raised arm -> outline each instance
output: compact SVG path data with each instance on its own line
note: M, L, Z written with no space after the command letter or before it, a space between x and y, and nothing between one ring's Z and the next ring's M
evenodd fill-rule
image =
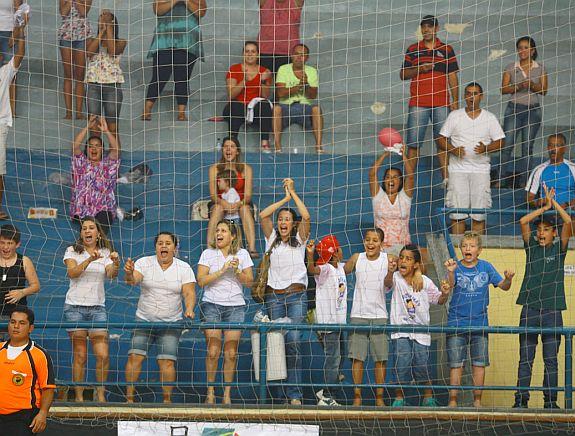
M369 181L370 193L372 197L376 196L380 188L378 177L378 173L379 169L387 157L389 156L389 152L385 151L382 155L378 157L372 166L369 170Z
M520 223L522 234L523 241L526 243L530 242L532 232L530 223L535 219L540 216L553 207L552 201L553 201L552 197L554 194L554 190L549 191L545 185L544 188L546 195L546 200L545 204L541 207L527 214L520 219Z
M172 10L175 5L180 2L184 2L187 0L155 0L153 6L153 10L154 14L159 15L163 15L167 13Z
M120 258L117 252L113 251L115 252L110 253L110 258L113 262L105 267L106 277L111 280L116 278L118 276L120 265Z
M207 7L206 0L187 0L186 3L187 9L199 18L201 18L205 15L207 11Z
M107 137L109 144L109 151L108 155L109 159L114 160L118 160L120 157L120 143L116 135L113 134L108 128L107 123L104 116L100 116L99 120L101 132Z
M301 238L305 241L309 237L310 231L310 221L311 217L307 208L304 203L300 198L298 194L296 193L293 180L290 178L286 178L284 181L284 186L290 194L296 206L298 212L301 218L301 220L298 226L298 232Z
M66 17L70 12L73 0L59 0L59 10L60 14L62 17Z
M29 18L27 13L24 17L24 24L21 26L14 29L13 36L15 43L16 47L13 59L13 64L15 69L19 68L23 60L25 55L26 45L26 38L25 31Z
M260 212L260 222L262 230L266 238L270 236L273 230L273 220L272 222L273 213L279 209L291 199L291 195L289 191L284 187L286 194L284 198L270 205Z
M78 12L81 17L86 17L88 14L91 8L92 4L92 0L75 0L75 5Z
M96 118L95 116L91 116L87 125L83 129L79 131L75 138L73 142L72 147L73 156L78 156L82 154L82 146L88 134L89 130L95 126L95 122Z
M314 256L315 248L315 241L313 240L309 240L306 246L307 264L307 269L308 273L315 275L319 275L321 271L319 267L315 264Z
M103 41L103 44L106 48L109 54L113 56L117 56L122 55L124 51L127 44L127 41L123 39L116 39L116 36L114 32L114 27L113 22L108 22L105 28L105 33Z
M415 171L417 163L416 159L408 157L408 153L407 146L404 145L402 149L402 158L404 166L404 176L403 189L406 195L411 198L413 196L415 185Z
M504 279L496 286L499 288L504 291L508 291L511 287L513 278L515 274L516 273L510 270L505 270L504 273Z
M570 237L573 235L573 224L570 216L558 202L552 196L551 201L553 206L560 216L563 222L563 224L560 237L562 249L565 250L567 249Z

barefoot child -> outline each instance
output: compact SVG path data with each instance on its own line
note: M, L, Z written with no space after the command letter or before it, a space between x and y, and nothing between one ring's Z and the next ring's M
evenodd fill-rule
M391 311L390 318L393 325L416 325L427 326L430 322L430 315L429 310L431 304L444 304L447 300L452 287L447 281L442 282L441 291L437 287L427 276L423 275L423 286L421 291L415 291L412 286L414 278L421 266L421 255L417 245L409 244L402 248L399 255L399 260L391 259L385 282L385 286L392 289ZM429 369L429 353L431 342L431 334L425 333L396 332L391 334L391 339L395 341L395 348L397 356L396 365L397 381L401 384L410 384L413 378L417 384L431 384L431 377ZM433 397L432 388L425 389L422 407L439 407L438 403ZM395 398L391 407L405 407L405 397L402 389L397 389Z
M459 262L449 258L445 263L448 272L449 282L454 286L453 295L450 302L448 313L448 327L475 327L488 326L489 284L506 291L510 289L514 275L513 271L504 271L504 280L491 263L478 258L482 249L482 243L481 236L473 231L463 234L460 244L462 258ZM485 367L489 365L488 350L488 335L481 333L467 333L447 334L447 350L450 369L450 385L460 386L461 378L465 362L469 352L471 359L473 384L477 386L484 386ZM449 407L457 407L458 390L451 390L449 396ZM474 390L474 407L481 407L482 390Z
M364 325L386 325L388 320L385 295L389 290L384 287L384 279L388 271L388 256L382 250L384 235L383 231L379 228L367 230L364 235L364 252L353 254L345 265L345 273L349 274L355 270L356 278L352 307L350 318L351 324ZM368 356L369 350L375 363L375 384L384 384L388 354L388 339L386 333L380 332L352 331L349 337L349 356L352 361L352 376L354 384L361 384L363 380L364 363ZM376 387L376 406L384 406L383 387ZM354 390L354 406L360 406L362 402L361 389L357 386Z

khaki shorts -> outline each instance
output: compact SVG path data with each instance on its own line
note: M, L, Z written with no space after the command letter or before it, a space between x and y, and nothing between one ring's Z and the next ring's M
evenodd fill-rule
M381 332L374 333L367 331L355 332L351 330L349 338L349 358L365 362L368 356L368 349L374 362L386 362L388 359L388 334ZM351 318L351 324L362 325L387 325L388 321L386 318L376 319Z
M490 209L492 205L491 189L490 184L490 174L478 173L449 173L447 192L445 202L446 207L451 208L467 208ZM469 214L461 214L454 213L449 216L454 220L462 220L468 218ZM471 214L472 220L479 221L484 221L487 215L483 214Z

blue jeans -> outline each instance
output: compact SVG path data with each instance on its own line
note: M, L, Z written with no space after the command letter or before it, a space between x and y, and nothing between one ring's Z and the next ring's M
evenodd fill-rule
M400 384L409 384L413 380L419 384L429 383L431 379L429 368L429 355L430 347L417 342L408 338L399 338L394 340L396 357L395 365L395 369L397 380Z
M271 321L283 317L289 317L294 324L303 324L307 310L307 298L306 291L286 294L270 294L266 296L266 308ZM287 382L300 385L302 381L301 340L301 331L295 330L288 330L285 335L286 359L288 374ZM301 399L303 395L299 386L290 386L280 392L289 399Z
M539 336L537 333L519 334L520 348L520 358L518 370L518 379L517 386L523 388L517 390L515 394L516 401L521 402L527 402L529 399L529 392L527 388L531 385L532 370ZM543 384L543 388L553 388L558 386L558 363L557 356L561 341L561 335L557 334L541 334L541 338L543 346L544 375ZM561 311L545 309L533 309L523 306L520 319L520 327L559 328L563 327L563 321ZM545 402L555 402L557 399L557 391L545 390L543 392Z
M438 137L441 129L448 115L450 110L448 106L436 107L420 107L410 106L409 108L407 124L406 144L408 147L417 148L421 147L425 138L425 134L429 123L431 122L433 131L433 136L434 140Z
M504 146L500 154L500 160L498 173L502 179L514 173L519 173L524 174L526 178L533 165L532 155L534 142L540 128L542 117L542 111L540 106L529 106L517 104L509 102L504 115L504 123L503 128L506 136ZM521 144L521 157L513 160L512 156L515 146L521 136L522 139Z
M321 339L324 351L325 357L323 369L324 369L324 379L326 384L334 384L338 383L339 379L340 366L342 361L342 352L343 354L342 343L343 334L340 330L321 334ZM324 387L324 396L331 397L335 387Z

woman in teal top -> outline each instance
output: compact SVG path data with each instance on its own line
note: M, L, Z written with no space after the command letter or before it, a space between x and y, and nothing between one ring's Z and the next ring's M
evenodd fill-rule
M151 120L151 111L159 95L172 75L175 85L175 92L178 109L178 121L187 121L185 112L188 98L188 81L191 75L195 61L202 56L202 48L199 19L205 15L207 7L206 0L154 0L153 9L157 17L157 24L153 40L148 53L148 58L153 58L153 75L147 90L146 99L142 119Z

